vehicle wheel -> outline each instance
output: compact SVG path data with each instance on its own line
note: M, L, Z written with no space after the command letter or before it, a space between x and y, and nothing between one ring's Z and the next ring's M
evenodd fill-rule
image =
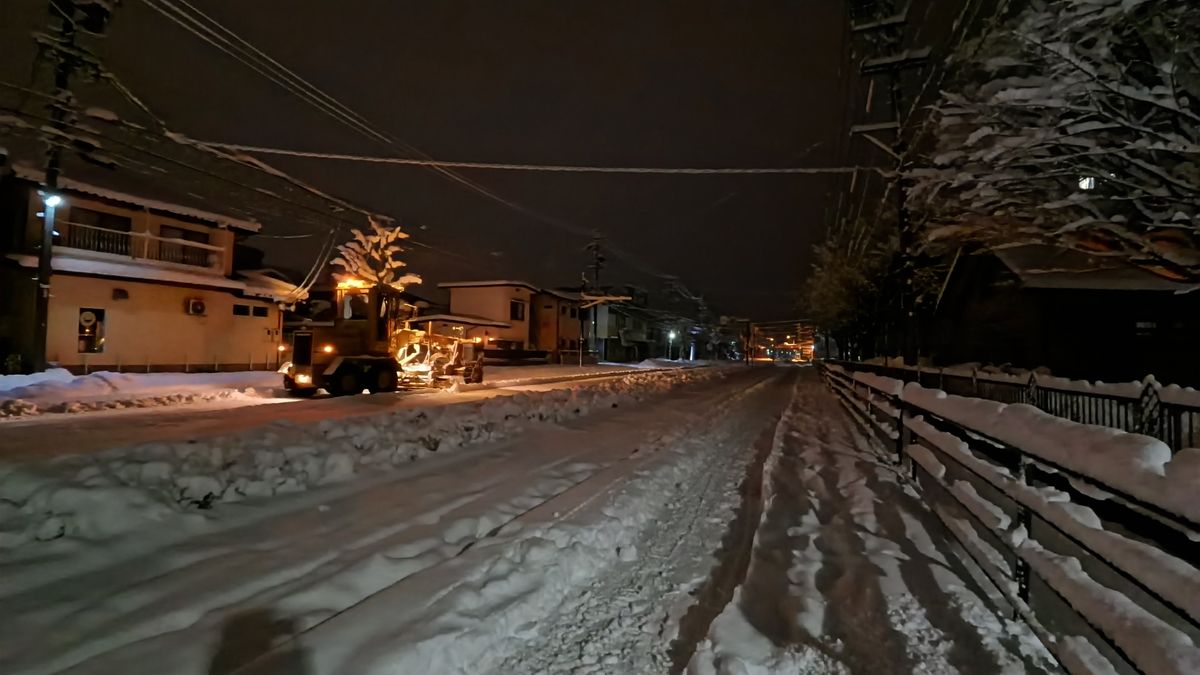
M334 375L326 387L331 396L340 396L358 394L365 388L359 381L358 374L349 369L344 369Z
M398 383L398 376L396 370L391 367L385 366L371 371L368 376L368 389L371 393L392 392L396 391Z
M304 388L302 389L296 389L288 390L288 395L297 398L311 398L316 393L317 389L315 388Z
M483 365L477 362L472 362L465 365L462 370L463 382L470 384L475 384L482 383L483 379Z

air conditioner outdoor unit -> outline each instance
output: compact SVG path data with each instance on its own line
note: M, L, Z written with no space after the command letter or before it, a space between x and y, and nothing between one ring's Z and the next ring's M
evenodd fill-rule
M186 302L186 313L190 315L203 316L206 312L206 307L203 299L199 298L189 298Z

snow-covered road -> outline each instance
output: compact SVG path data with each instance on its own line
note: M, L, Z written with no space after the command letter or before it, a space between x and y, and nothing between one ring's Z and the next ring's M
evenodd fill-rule
M1021 628L994 614L929 513L889 467L880 465L812 371L753 367L556 424L534 425L500 442L482 443L391 470L254 504L220 504L204 525L87 545L70 556L36 555L0 562L0 673L288 673L293 675L403 673L1008 673L1053 671L1039 647Z
M798 386L796 396L778 429L775 448L765 467L763 515L756 534L748 572L690 660L690 673L979 673L1057 672L1049 656L1025 627L998 616L981 598L987 597L975 583L937 519L890 465L881 462L830 393L811 376Z

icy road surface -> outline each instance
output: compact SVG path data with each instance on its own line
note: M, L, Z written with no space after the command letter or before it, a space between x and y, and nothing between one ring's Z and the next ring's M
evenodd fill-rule
M1036 641L989 609L930 514L888 467L879 464L812 371L755 367L558 424L537 425L505 440L432 456L402 468L260 503L221 505L206 531L153 532L109 546L99 542L68 561L49 556L0 561L0 673L376 674L391 673L1018 673L1051 670Z

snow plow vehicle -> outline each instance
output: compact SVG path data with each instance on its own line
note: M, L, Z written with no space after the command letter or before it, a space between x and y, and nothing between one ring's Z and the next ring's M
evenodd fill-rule
M285 389L294 396L309 396L322 388L335 397L365 392L378 393L417 388L449 386L455 382L480 383L483 378L482 351L472 341L411 329L409 322L415 317L415 308L388 286L367 286L352 279L340 281L335 291L332 321L304 321L291 335L290 360L282 369Z

